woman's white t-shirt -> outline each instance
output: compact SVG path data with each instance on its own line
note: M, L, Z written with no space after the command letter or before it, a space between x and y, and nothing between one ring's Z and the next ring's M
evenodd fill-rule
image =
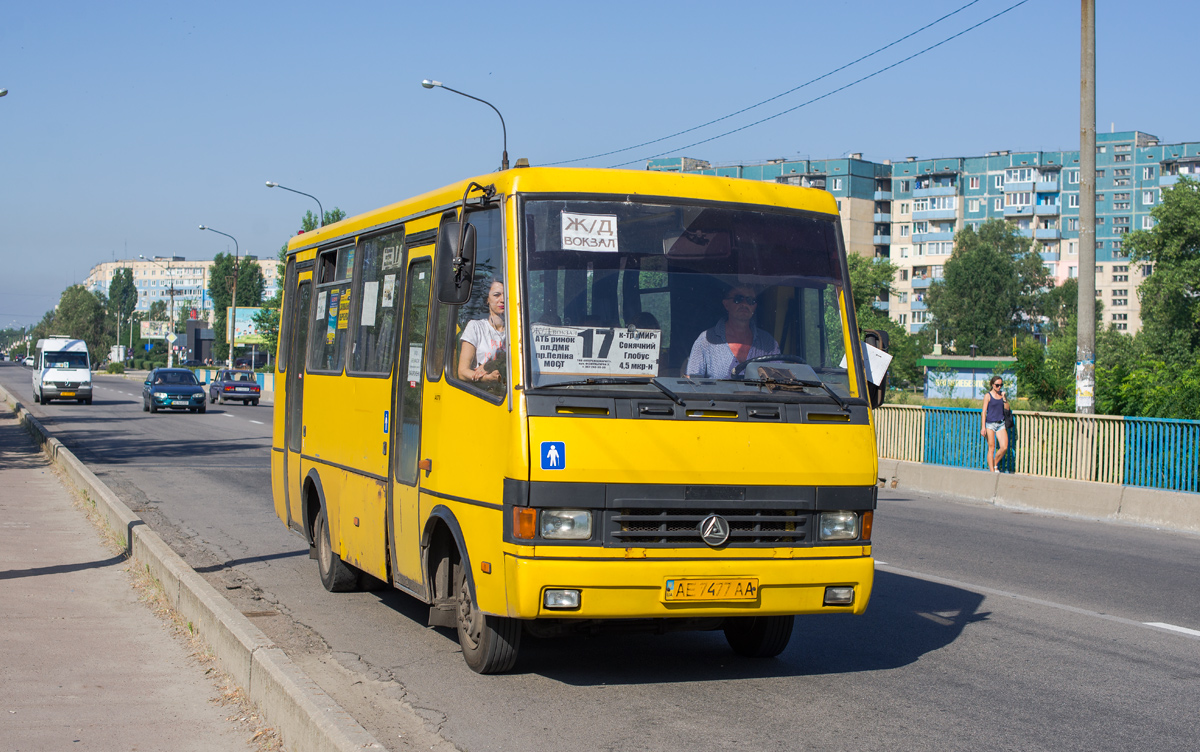
M504 347L504 333L498 331L491 324L490 319L481 319L468 322L461 337L462 341L472 344L475 348L475 358L469 366L473 369L495 358L497 352Z

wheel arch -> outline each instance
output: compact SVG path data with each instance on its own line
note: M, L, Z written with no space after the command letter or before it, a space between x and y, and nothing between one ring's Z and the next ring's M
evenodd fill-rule
M326 507L326 498L317 468L313 467L309 470L304 479L301 501L301 513L303 521L305 536L311 547L315 545L314 532L316 517L320 509Z
M455 515L447 506L440 504L433 508L425 521L421 539L423 577L426 590L432 601L436 591L433 581L433 554L438 553L439 533L443 531L457 549L461 563L465 567L468 574L467 581L471 590L471 598L477 603L476 587L469 554L461 528Z

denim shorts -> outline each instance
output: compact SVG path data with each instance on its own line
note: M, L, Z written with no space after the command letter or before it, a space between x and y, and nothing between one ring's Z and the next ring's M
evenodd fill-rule
M995 432L1006 431L1005 422L989 422L985 424L986 428Z

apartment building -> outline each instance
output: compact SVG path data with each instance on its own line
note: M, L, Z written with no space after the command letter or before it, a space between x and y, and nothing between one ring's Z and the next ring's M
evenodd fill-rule
M108 294L109 286L118 269L127 268L131 269L135 286L138 292L138 301L135 311L146 312L153 303L160 300L170 306L173 287L177 313L186 306L195 310L198 318L208 318L214 308L208 292L212 260L200 260L190 261L181 256L156 256L150 259L120 260L100 263L92 267L83 285L87 290ZM240 257L240 263L256 263L261 268L264 279L264 299L274 295L279 286L276 258L262 259L248 255Z
M1035 246L1052 277L1061 282L1078 275L1079 151L1003 151L972 157L864 161L858 153L839 160L772 161L759 165L713 166L697 160L653 160L647 168L792 183L827 189L837 198L848 252L888 258L899 268L893 296L876 304L912 333L922 330L929 321L925 298L929 285L941 278L958 232L995 218L1009 221ZM1161 144L1156 136L1138 131L1097 133L1096 176L1096 298L1103 303L1104 324L1134 333L1141 327L1137 287L1154 269L1130 263L1122 242L1128 231L1153 227L1150 211L1161 201L1161 189L1176 183L1181 175L1200 177L1200 143Z

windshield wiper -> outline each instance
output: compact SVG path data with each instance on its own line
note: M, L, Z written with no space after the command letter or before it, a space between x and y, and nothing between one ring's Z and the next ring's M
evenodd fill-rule
M555 387L580 386L639 385L649 384L656 387L665 395L678 405L686 407L685 401L663 384L655 377L647 380L627 378L598 377L538 385L538 389Z
M807 388L820 387L835 401L844 412L850 413L849 405L824 381L793 378L778 379L767 376L759 379L747 379L741 380L725 379L721 381L732 381L760 386L798 386Z

